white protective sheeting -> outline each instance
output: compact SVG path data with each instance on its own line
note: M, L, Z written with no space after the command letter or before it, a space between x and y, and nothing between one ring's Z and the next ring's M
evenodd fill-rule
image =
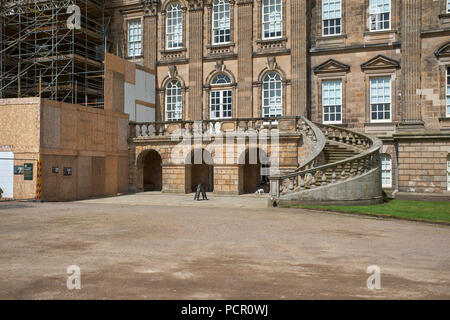
M136 116L139 120L139 122L154 122L155 120L155 109L144 106L137 104L136 107Z
M13 198L14 192L14 153L10 152L0 152L0 187L3 191L2 198Z
M130 114L130 121L142 122L149 121L154 121L154 117L149 119L150 111L146 111L142 112L143 106L136 106L136 100L147 102L145 103L155 104L155 97L156 93L155 88L155 75L136 69L136 84L125 83L124 103L124 107L125 113Z

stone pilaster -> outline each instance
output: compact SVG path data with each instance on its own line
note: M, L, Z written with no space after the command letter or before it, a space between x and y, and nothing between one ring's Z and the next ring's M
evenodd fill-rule
M233 115L233 117L237 117L246 118L254 116L252 112L252 83L253 67L252 58L253 18L253 1L249 0L237 0L238 12L237 16L238 22L237 28L238 32L237 49L238 47L238 84L237 93L238 97L237 102L237 115Z
M197 0L189 1L189 78L189 84L188 115L188 120L200 120L203 118L202 111L202 94L203 72L203 1Z
M142 0L144 7L143 37L144 42L143 43L144 65L149 68L155 71L155 78L156 76L157 55L158 45L157 33L158 27L158 8L158 4L150 1ZM156 109L155 107L156 114L155 116L157 120L161 121L161 115L159 103L157 98L155 99Z
M308 49L308 39L307 24L308 20L307 16L308 0L291 0L290 3L291 25L291 55L292 77L292 83L291 114L288 115L307 115L308 69L307 53Z
M403 0L402 4L401 17L402 24L401 28L402 58L403 97L402 110L402 127L421 127L423 124L421 113L421 99L420 95L421 83L421 0Z
M144 43L143 47L144 53L144 65L152 70L156 70L157 54L157 26L158 28L157 19L158 21L157 12L157 5L153 4L145 8L144 23L143 33L144 39Z

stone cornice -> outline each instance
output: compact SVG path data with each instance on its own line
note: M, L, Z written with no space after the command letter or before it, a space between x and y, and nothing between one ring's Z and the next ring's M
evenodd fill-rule
M309 51L310 55L315 55L328 54L334 52L345 52L371 50L379 50L385 48L393 48L402 46L399 40L398 42L388 43L367 44L361 45L339 46L334 47L322 48L312 47Z
M393 140L404 139L450 139L450 133L443 132L439 132L435 131L437 132L417 132L399 133L395 133L391 136L395 139Z
M450 34L450 28L435 28L437 29L427 30L422 30L421 33L421 37L425 38L426 37L430 37L442 35L446 35Z
M255 1L251 0L236 0L236 4L239 6L244 5L253 5L253 2Z

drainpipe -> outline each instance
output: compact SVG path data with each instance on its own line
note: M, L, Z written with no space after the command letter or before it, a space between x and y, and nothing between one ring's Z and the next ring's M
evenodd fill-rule
M394 139L395 159L396 160L395 177L396 177L395 182L395 189L392 193L392 196L395 200L395 194L399 192L398 187L398 177L399 179L398 172L399 172L398 167L398 154L399 156L398 147L398 141Z

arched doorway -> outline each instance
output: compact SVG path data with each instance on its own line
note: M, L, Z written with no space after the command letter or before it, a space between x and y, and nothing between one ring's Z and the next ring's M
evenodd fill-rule
M243 189L244 193L253 193L260 189L264 189L265 193L269 192L269 182L268 178L270 165L266 152L258 148L253 148L245 150L245 161L242 166L243 174Z
M196 192L198 184L203 184L206 192L212 192L214 189L214 180L213 173L214 169L212 163L212 159L211 154L203 149L191 152L190 157L191 161L189 165L186 165L186 173L189 174L190 179L185 182L190 184L190 192ZM201 153L201 163L195 163L199 162L200 156L195 157L195 152Z
M154 150L150 150L144 155L143 160L143 187L144 191L162 191L162 161L161 157L158 152Z

